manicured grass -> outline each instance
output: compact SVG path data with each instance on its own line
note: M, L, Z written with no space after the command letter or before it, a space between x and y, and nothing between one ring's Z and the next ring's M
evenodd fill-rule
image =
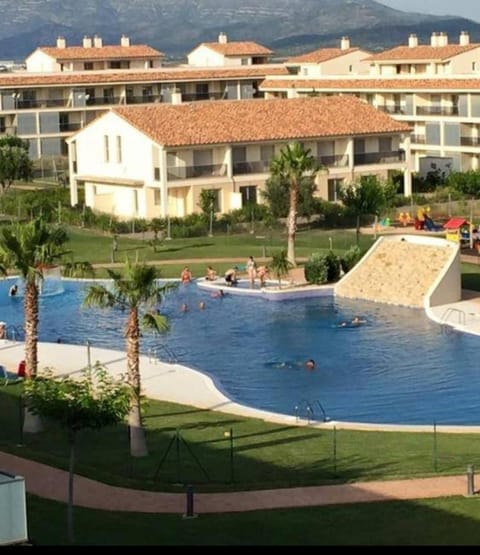
M408 502L386 501L382 502L285 510L260 511L244 513L200 514L196 519L183 519L181 515L118 513L75 508L76 543L82 545L327 545L478 545L480 541L480 504L478 498L453 497ZM66 507L62 504L28 496L27 502L29 535L35 545L66 545Z
M236 489L253 489L335 483L425 475L463 473L468 465L480 463L480 442L477 435L437 434L436 444L432 433L420 433L358 432L343 430L320 430L309 427L284 426L175 404L150 400L144 411L150 456L133 460L129 455L127 431L124 425L95 432L89 431L79 434L77 473L109 483L143 489L180 491L188 483L194 484L200 491L218 491ZM6 387L0 393L0 449L66 469L68 464L68 451L65 433L50 424L42 433L23 437L24 446L18 446L22 441L18 419L18 405L7 401L11 387ZM230 439L224 435L231 430L233 434L233 467L231 463Z
M280 231L266 236L257 236L251 233L184 239L174 239L162 242L155 253L148 240L132 239L119 235L118 240L118 249L115 255L116 262L123 262L127 256L133 259L137 258L142 261L198 259L202 261L204 268L211 258L233 259L238 258L246 259L250 255L260 259L264 254L269 258L275 251L286 247L286 235ZM76 228L68 228L70 239L67 247L71 250L76 261L87 260L92 263L110 263L112 259L112 236ZM315 230L298 232L296 242L296 256L301 257L309 257L314 251L330 249L330 243L334 250L341 252L355 245L355 234L349 231L329 230ZM373 236L361 236L361 247L366 249L373 244Z

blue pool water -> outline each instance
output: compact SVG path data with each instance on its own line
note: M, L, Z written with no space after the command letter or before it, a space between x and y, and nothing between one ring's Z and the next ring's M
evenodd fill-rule
M428 320L422 311L372 303L363 303L327 298L318 298L279 302L270 302L259 298L229 295L222 299L215 298L192 283L169 294L161 308L170 319L171 330L160 337L146 333L142 341L142 353L157 347L161 358L168 359L159 346L167 344L183 364L207 372L230 398L254 407L294 415L295 407L320 401L330 419L377 423L446 424L480 424L480 370L478 366L480 351L480 337L455 333L443 334L440 326ZM64 281L64 293L41 297L39 340L55 342L60 337L63 343L84 344L87 339L95 346L124 350L123 330L126 314L116 310L85 309L81 306L86 284L73 281ZM23 297L9 298L7 293L11 280L0 282L0 319L20 329L23 324ZM355 329L335 327L338 322L351 319L357 313L369 322ZM318 367L313 371L305 371L298 363L309 358L315 359ZM188 303L189 311L183 314L180 309L182 303ZM201 299L207 304L204 310L197 308ZM292 363L279 368L277 362Z

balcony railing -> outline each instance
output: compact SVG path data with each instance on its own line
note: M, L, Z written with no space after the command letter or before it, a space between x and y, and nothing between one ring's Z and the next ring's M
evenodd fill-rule
M157 103L162 102L162 95L140 95L138 96L125 96L125 102L127 105L136 104L142 104Z
M254 161L248 162L237 162L233 163L233 175L240 175L260 173L268 173L270 168L270 161Z
M121 103L122 97L118 96L110 96L106 97L100 97L88 98L85 102L87 106L110 105L116 105Z
M354 156L354 164L357 165L380 164L392 163L404 161L405 157L405 154L403 150L397 151L383 152L379 152L356 154Z
M479 146L480 144L480 138L476 137L471 137L463 136L461 137L460 138L460 144L463 146Z
M167 167L167 179L170 181L204 177L220 177L226 175L226 164L216 164L214 165L200 165L194 166L172 167Z
M405 108L400 105L380 105L382 106L377 106L377 109L383 112L390 114L395 114L400 115L405 114Z
M458 106L443 107L439 106L420 106L416 108L416 115L439 116L459 116L459 110Z
M215 93L182 93L182 101L187 102L207 100L219 100L226 99L226 95L224 98L224 93L215 92Z
M426 144L426 137L425 135L413 134L409 136L411 137L411 143L420 144Z
M341 155L324 155L316 157L316 161L322 166L327 167L344 167L348 166L349 162L349 156L345 154Z

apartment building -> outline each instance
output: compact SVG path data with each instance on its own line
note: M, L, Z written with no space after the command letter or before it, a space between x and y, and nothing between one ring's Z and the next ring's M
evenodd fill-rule
M234 66L263 65L268 63L273 52L267 48L255 42L249 41L229 41L226 33L219 33L218 42L202 43L189 53L187 57L189 66L205 67Z
M202 189L215 190L217 194L216 211L224 213L253 201L262 202L260 192L269 176L270 162L284 146L294 140L300 141L310 150L325 169L316 177L320 197L334 199L338 184L367 175L386 177L391 170L404 172L406 186L410 185L409 127L356 98L344 96L312 98L228 101L166 104L114 108L66 140L69 145L71 200L72 206L78 203L78 185L84 185L86 204L94 210L116 215L120 218L182 216L199 211L199 197Z
M303 75L301 71L287 76L270 76L259 86L267 98L274 97L328 96L334 94L355 96L411 127L411 144L412 170L424 175L429 171L439 169L443 171L479 169L480 145L480 44L471 44L468 32L461 32L458 44L449 44L447 35L440 33L433 34L429 45L419 45L416 36L410 35L407 46L400 46L366 58L360 62L359 75L341 75L333 73L316 75L312 72ZM364 74L368 66L369 72Z
M27 72L69 72L82 71L136 69L140 70L161 67L164 54L147 45L134 45L130 43L130 38L124 35L121 37L119 45L103 45L103 40L99 35L92 37L84 36L82 46L67 46L65 38L58 36L55 47L40 46L26 58L25 64Z
M357 47L351 47L349 36L343 36L340 42L340 47L336 48L323 48L304 54L289 58L285 63L290 73L303 77L316 78L331 75L352 75L367 74L369 71L369 65L364 62L372 53Z
M175 67L161 67L163 54L145 45L133 45L125 35L118 45L103 45L100 37L84 38L82 46L67 46L63 38L59 38L55 47L40 47L27 58L27 71L0 73L0 134L15 134L29 142L30 154L33 159L66 159L67 153L66 138L112 107L121 105L169 103L181 97L183 101L260 98L264 95L258 91L258 85L268 75L287 74L289 70L280 64L261 65L256 62L263 58L256 58L255 63L244 65L222 65L207 67L191 67L186 65Z

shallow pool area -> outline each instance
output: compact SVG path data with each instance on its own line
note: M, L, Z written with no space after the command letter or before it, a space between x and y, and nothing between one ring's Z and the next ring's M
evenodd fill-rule
M146 332L142 340L142 353L154 350L159 358L167 361L173 355L181 363L209 374L224 393L237 402L261 409L293 415L297 406L300 410L319 401L330 419L364 422L410 424L480 424L480 373L476 364L480 353L480 338L458 333L443 333L442 327L428 320L423 311L372 303L361 303L322 297L271 302L262 298L228 294L222 299L192 283L169 293L161 307L170 319L171 330L162 336L154 336ZM85 309L82 304L86 282L65 280L61 293L40 297L40 341L85 344L88 339L94 346L124 350L123 331L127 315L118 310ZM13 280L0 281L0 317L20 339L23 322L23 297L8 297L8 290ZM358 327L338 327L339 323L351 320L357 313L368 322ZM300 363L311 357L317 362L315 371L306 371ZM188 304L188 312L181 312L182 303ZM205 309L198 308L201 301L205 303Z

